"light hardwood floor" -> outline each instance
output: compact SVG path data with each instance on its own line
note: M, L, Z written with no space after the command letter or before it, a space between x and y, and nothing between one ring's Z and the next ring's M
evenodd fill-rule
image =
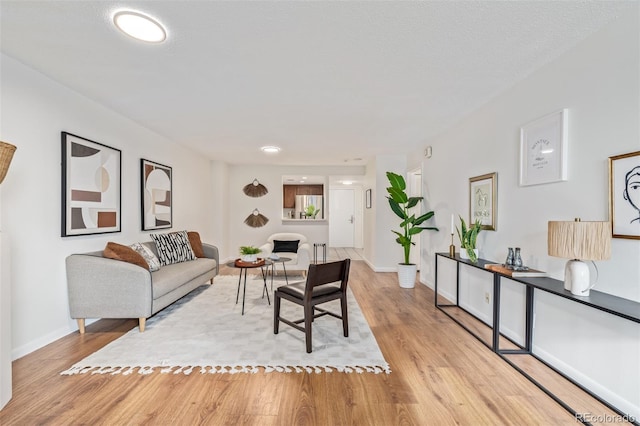
M569 413L445 315L433 307L433 292L422 284L413 289L399 289L393 273L374 273L361 261L353 261L350 277L350 286L392 370L391 374L296 373L220 374L175 374L88 375L60 376L60 372L137 325L134 320L102 320L88 326L85 336L75 332L13 363L14 387L13 398L0 413L0 425L82 424L91 425L166 425L350 425L576 425L576 420ZM222 274L227 275L237 272L223 267Z

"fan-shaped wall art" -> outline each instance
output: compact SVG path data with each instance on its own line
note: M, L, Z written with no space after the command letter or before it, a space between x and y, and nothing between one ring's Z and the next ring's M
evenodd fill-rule
M260 184L258 180L254 178L253 182L244 186L243 191L246 195L255 198L263 196L268 193L268 189L264 185Z
M269 220L266 216L262 215L257 208L245 219L244 223L251 227L261 227L267 224Z

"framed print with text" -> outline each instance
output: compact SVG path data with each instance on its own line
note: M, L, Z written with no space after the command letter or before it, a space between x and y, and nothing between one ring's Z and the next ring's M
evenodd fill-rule
M470 216L470 224L480 220L483 230L497 230L497 172L487 174L475 177L469 178Z
M568 116L568 109L563 109L557 112L547 115L527 124L521 128L520 155L520 167L519 182L520 186L536 185L567 180L567 162L568 128L567 124Z
M61 132L62 164L62 196L61 237L121 232L121 151L117 149L65 132Z
M609 157L609 218L612 228L612 237L617 238L640 239L640 151Z
M172 168L146 159L141 159L141 192L142 226L142 231L151 230L164 229L172 227Z

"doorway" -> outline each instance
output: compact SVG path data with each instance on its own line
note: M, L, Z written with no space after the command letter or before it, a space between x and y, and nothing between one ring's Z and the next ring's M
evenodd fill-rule
M422 174L420 168L408 172L407 192L410 197L422 197L422 182L421 178ZM416 244L412 247L410 257L410 263L416 264L418 271L421 269L421 234L417 234L412 241ZM422 212L422 207L423 203L420 203L413 209L418 210L413 213L418 217Z

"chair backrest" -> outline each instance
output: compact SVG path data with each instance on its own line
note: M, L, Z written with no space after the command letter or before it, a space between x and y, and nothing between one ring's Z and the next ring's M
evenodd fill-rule
M305 296L310 298L314 287L332 283L340 282L342 292L345 292L347 288L350 265L350 259L346 258L344 260L320 264L311 264L308 269L305 290Z

